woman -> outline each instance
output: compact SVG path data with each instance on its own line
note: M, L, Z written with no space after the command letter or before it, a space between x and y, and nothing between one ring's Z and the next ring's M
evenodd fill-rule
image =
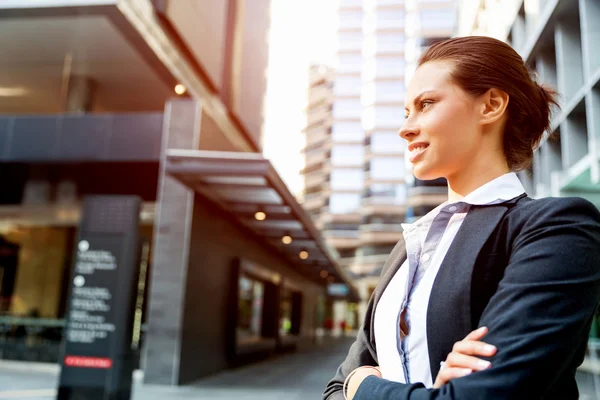
M574 399L579 396L574 374L584 357L591 320L600 298L600 212L590 203L580 198L529 199L514 172L529 166L533 150L549 126L550 109L555 103L555 92L534 82L524 62L510 46L485 36L449 39L427 49L407 90L406 119L399 135L408 142L409 159L418 179L448 178L449 200L404 230L403 238L391 253L367 309L365 322L347 357L324 392L324 399L532 399Z

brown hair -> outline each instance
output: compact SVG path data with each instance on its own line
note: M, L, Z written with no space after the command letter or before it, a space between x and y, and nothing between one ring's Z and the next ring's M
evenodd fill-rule
M469 36L450 39L434 44L420 56L418 66L430 61L451 61L454 65L452 80L468 93L478 97L493 87L505 92L509 95L508 114L504 134L504 151L509 167L515 171L526 169L531 163L534 148L538 146L544 132L549 128L551 105L558 106L556 91L533 80L531 72L517 52L506 43L489 37L477 36Z

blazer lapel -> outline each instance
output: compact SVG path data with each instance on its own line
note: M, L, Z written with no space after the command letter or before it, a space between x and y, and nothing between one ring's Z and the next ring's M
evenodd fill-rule
M390 254L383 267L379 282L373 296L373 305L372 309L373 311L370 320L370 329L371 335L370 339L373 346L375 345L374 324L376 307L384 291L389 284L391 280L407 258L405 241L403 235Z
M506 212L510 203L502 203L497 205L483 206L473 206L468 213L444 259L434 282L429 301L427 313L427 339L432 377L434 381L440 367L440 362L445 360L454 343L463 338L471 331L471 278L474 266L480 251L496 228Z

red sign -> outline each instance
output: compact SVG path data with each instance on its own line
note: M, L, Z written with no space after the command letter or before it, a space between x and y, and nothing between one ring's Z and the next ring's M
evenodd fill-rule
M112 360L108 358L91 357L81 356L66 356L64 361L64 365L69 367L92 368L108 369L112 367Z

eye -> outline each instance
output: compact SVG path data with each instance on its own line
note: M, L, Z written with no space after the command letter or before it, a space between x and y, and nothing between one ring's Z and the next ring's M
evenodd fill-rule
M421 110L423 110L430 106L434 104L434 101L432 100L423 100L422 102L421 100L420 106Z

